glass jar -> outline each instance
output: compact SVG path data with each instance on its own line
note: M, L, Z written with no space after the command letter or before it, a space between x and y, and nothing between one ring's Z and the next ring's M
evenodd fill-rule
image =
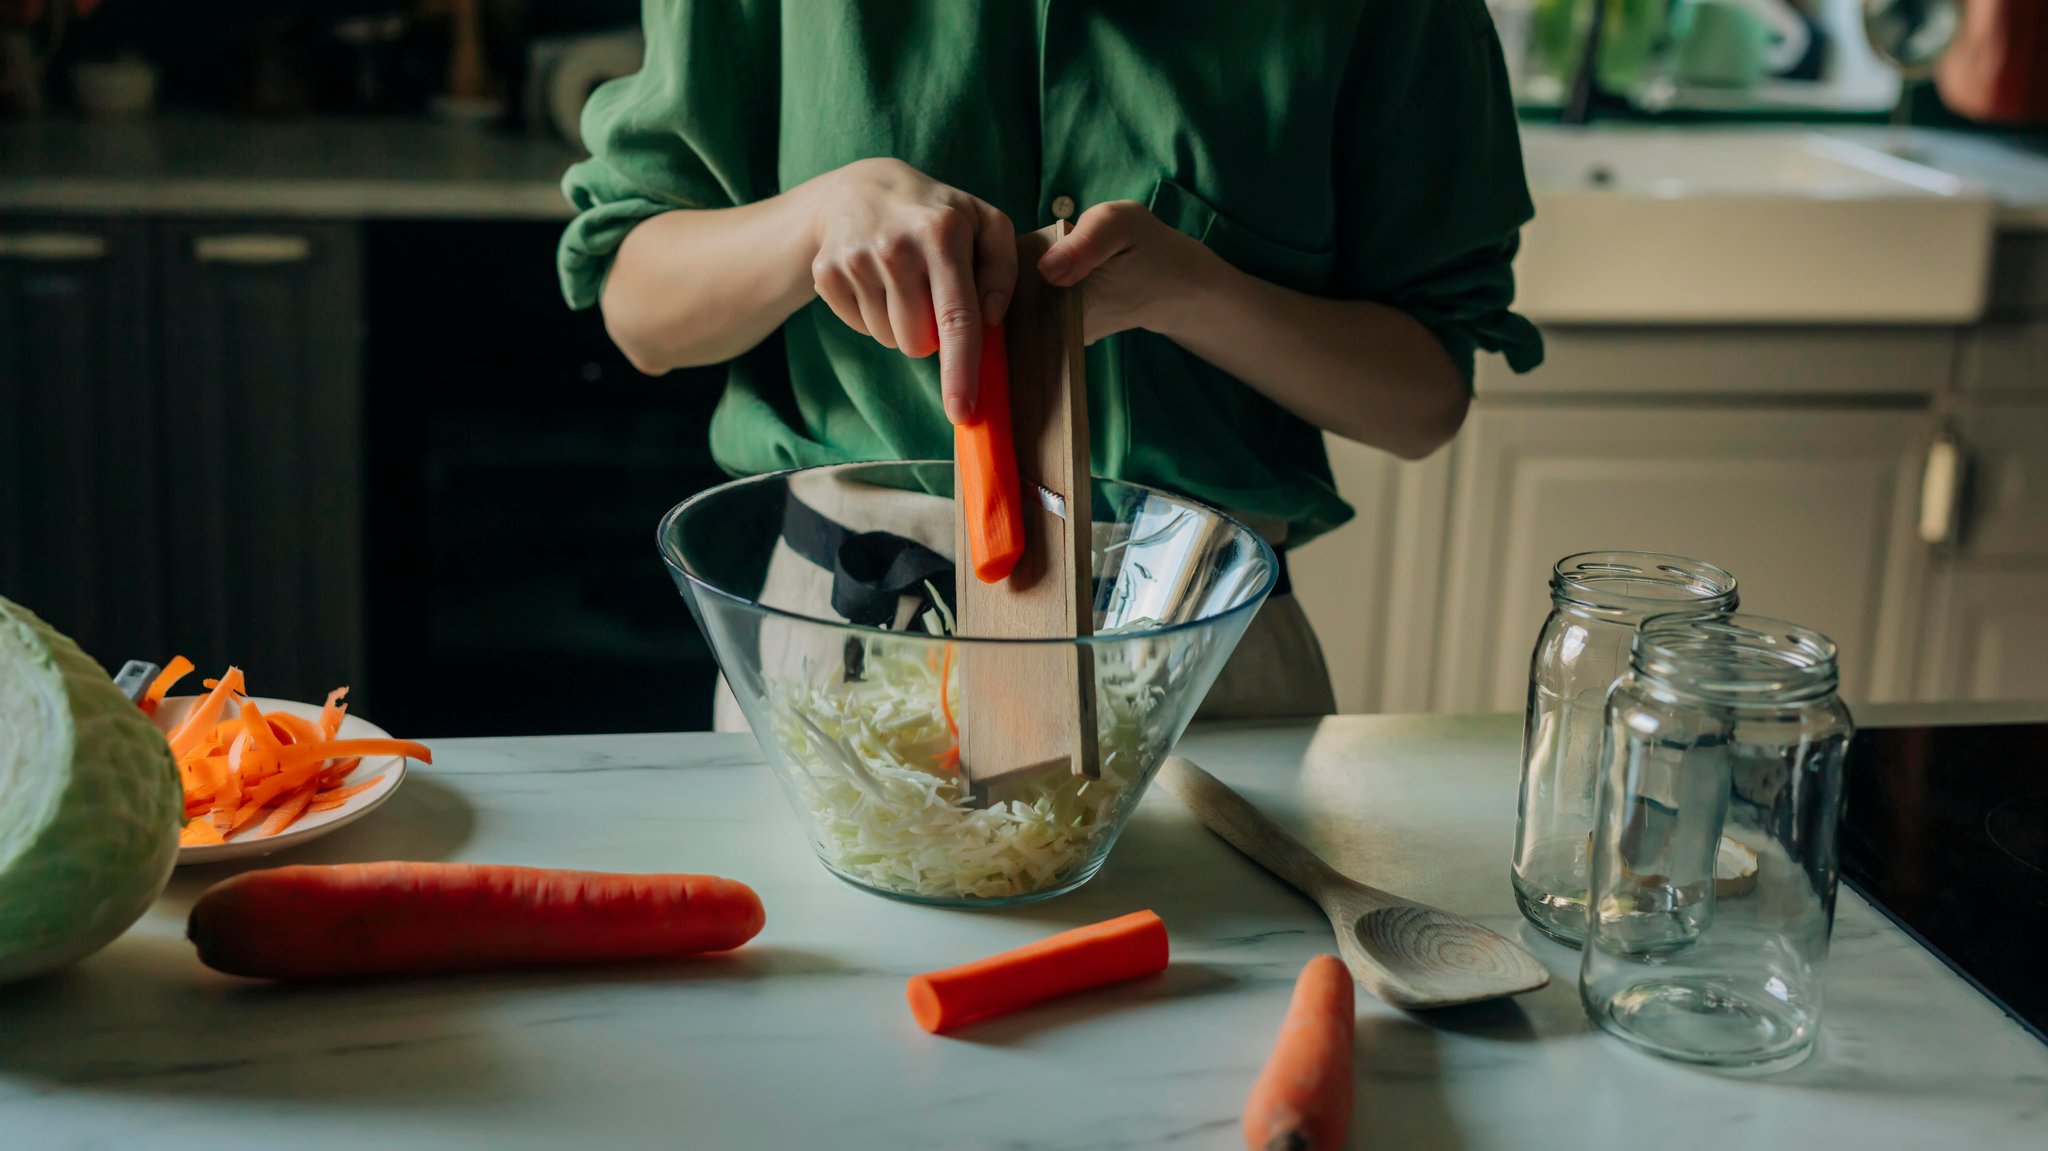
M1647 552L1607 551L1574 554L1556 562L1551 582L1552 609L1541 630L1532 657L1523 749L1520 803L1511 877L1518 906L1529 921L1552 938L1576 948L1585 937L1588 850L1605 702L1609 689L1626 669L1635 626L1647 616L1683 609L1732 611L1738 604L1736 578L1717 566L1678 556Z
M1819 1026L1823 976L1837 888L1837 830L1843 795L1843 764L1854 726L1839 698L1836 648L1825 636L1804 627L1756 616L1689 611L1647 619L1636 634L1629 673L1616 684L1607 703L1591 874L1591 912L1580 977L1581 1000L1594 1024L1656 1054L1689 1062L1767 1070L1791 1066L1811 1051Z

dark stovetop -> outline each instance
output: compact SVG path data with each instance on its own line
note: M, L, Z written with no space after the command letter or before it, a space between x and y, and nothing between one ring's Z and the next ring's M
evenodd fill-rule
M1875 728L1857 733L1849 757L1841 852L1842 874L1853 886L2041 1039L2048 1042L2048 985L2041 956L2048 953L2048 724Z

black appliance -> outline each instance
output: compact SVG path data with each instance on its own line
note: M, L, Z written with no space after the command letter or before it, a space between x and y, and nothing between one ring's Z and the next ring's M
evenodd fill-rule
M1872 728L1858 732L1850 748L1841 850L1842 875L1854 888L2044 1042L2048 1042L2048 982L2042 979L2041 955L2048 954L2048 724Z
M688 495L726 479L709 458L708 421L724 381L722 368L644 378L613 347L596 312L571 313L562 302L554 265L559 222L376 222L366 226L369 506L366 521L370 674L377 686L377 721L393 730L429 736L563 734L704 729L709 727L716 664L657 556L654 532L661 514Z

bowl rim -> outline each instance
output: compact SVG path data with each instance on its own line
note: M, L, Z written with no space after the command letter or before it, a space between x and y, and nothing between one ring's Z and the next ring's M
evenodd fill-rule
M668 546L670 525L691 507L740 486L808 472L889 467L938 466L953 469L954 460L896 459L841 462L783 469L734 478L691 495L668 510L657 523L656 548L665 566L704 592L732 604L764 615L862 634L886 636L899 641L984 645L1091 645L1163 637L1217 626L1243 613L1247 618L1262 606L1278 582L1278 558L1271 544L1237 517L1201 501L1157 487L1090 473L1090 480L1142 492L1200 509L1229 523L1254 542L1265 565L1264 578L1254 594L1217 614L1143 630L1060 638L935 635L825 619L763 604L712 585L677 563Z

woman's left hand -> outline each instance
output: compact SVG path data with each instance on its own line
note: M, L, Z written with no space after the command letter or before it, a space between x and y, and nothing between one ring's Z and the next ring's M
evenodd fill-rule
M1139 327L1172 336L1184 305L1220 262L1203 244L1161 221L1137 201L1123 200L1094 205L1081 214L1069 234L1052 245L1037 264L1046 281L1060 288L1079 284L1084 292L1085 341L1091 344L1104 337Z

